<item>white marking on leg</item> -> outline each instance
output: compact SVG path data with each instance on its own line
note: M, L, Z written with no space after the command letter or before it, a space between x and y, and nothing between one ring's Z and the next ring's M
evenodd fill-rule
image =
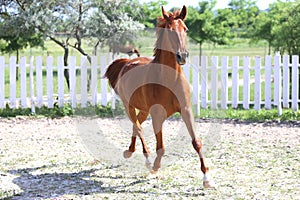
M216 186L213 180L210 176L208 172L204 174L203 181L203 187L206 188L216 189Z
M147 169L151 171L152 169L152 165L148 158L146 158L146 160L145 164L147 168Z

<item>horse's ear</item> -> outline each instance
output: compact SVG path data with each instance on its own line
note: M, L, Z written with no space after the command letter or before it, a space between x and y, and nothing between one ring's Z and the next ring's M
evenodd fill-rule
M187 14L187 9L185 5L184 5L181 11L179 16L181 20L182 18L183 22L186 18Z
M165 20L168 20L169 18L169 16L168 11L167 13L162 5L162 13Z

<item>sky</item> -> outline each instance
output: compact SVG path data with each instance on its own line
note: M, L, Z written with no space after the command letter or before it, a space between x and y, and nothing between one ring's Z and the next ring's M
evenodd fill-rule
M183 5L190 6L198 6L198 2L202 0L184 0L186 1L178 0L166 0L170 3L164 7L168 10L172 8L173 7L182 7ZM257 2L257 6L262 10L264 10L268 8L269 6L269 4L273 3L277 0L258 0ZM230 0L217 0L217 3L215 9L223 8L227 7L228 4ZM148 2L153 1L155 0L141 0L141 2Z

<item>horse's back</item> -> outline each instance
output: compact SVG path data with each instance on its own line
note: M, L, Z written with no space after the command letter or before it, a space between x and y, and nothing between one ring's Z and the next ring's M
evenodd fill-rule
M127 62L124 67L124 69L122 73L122 75L129 71L130 70L136 68L134 67L142 66L146 66L148 64L152 61L152 58L148 57L138 57L133 59L132 59Z
M104 76L105 77L107 77L112 88L114 88L117 94L118 94L118 90L117 92L115 88L120 77L130 70L138 66L143 66L147 64L152 61L152 58L146 57L139 57L137 58L131 59L125 58L121 58L113 61L108 67Z

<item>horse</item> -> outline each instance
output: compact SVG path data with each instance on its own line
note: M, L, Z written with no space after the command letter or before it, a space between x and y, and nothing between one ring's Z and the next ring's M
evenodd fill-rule
M128 55L130 57L134 54L136 54L138 58L139 56L140 58L140 53L139 49L133 47L132 45L126 46L113 45L110 49L110 52L112 52L113 56L114 59L115 54L123 53Z
M214 187L208 176L209 170L204 161L202 150L202 142L195 132L194 123L194 117L191 109L190 96L190 87L188 82L184 75L181 66L185 64L189 54L186 48L186 41L188 29L184 22L187 15L187 9L185 5L180 11L166 12L162 5L162 17L158 17L158 23L156 29L156 33L157 39L155 45L153 58L141 57L130 59L124 58L113 61L108 67L104 75L109 81L110 85L120 97L123 103L126 112L133 125L133 131L130 144L128 149L124 151L123 156L129 159L136 150L136 136L140 138L143 149L143 153L146 159L146 167L153 173L157 173L161 165L161 160L165 152L162 129L163 122L170 116L177 112L179 112L187 128L192 140L192 144L200 159L200 168L204 175L203 180L203 185L206 189ZM156 156L153 166L149 160L149 156L150 152L143 136L143 131L141 125L147 118L150 113L152 119L152 123L156 138ZM140 111L137 114L136 110Z

